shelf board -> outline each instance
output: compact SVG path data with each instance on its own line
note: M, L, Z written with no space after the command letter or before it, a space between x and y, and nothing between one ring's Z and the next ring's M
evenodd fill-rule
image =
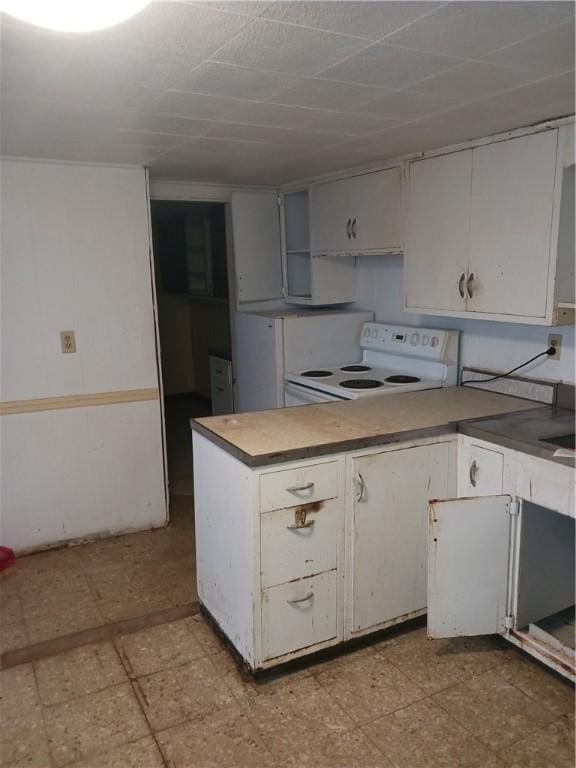
M286 255L310 255L310 250L308 249L293 249L289 250L286 250Z

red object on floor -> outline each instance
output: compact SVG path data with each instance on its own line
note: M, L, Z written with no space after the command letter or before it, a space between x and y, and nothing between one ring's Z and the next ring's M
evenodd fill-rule
M0 546L0 571L4 570L11 566L15 561L15 555L13 550L7 547Z

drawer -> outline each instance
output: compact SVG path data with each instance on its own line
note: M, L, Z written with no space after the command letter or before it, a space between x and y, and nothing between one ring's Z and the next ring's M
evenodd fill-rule
M222 387L227 387L231 385L231 366L229 362L223 361L212 358L210 360L210 373L211 381Z
M298 507L268 512L261 515L261 575L263 589L292 580L306 577L336 568L337 562L337 546L341 504L339 500L329 500L304 504Z
M338 495L338 461L304 466L260 475L260 511L265 512L282 509L334 498Z
M503 493L503 476L504 458L503 453L472 444L462 446L459 458L458 484L457 495L466 497L473 496L496 495Z
M262 597L262 654L264 660L270 659L324 642L336 637L337 633L337 572L334 570L329 572L263 590Z

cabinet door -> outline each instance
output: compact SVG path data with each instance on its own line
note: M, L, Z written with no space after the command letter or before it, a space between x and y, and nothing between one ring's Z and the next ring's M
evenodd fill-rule
M426 571L427 555L427 507L429 499L446 496L452 492L449 474L450 443L445 442L430 445L380 453L354 458L353 465L356 492L353 504L352 577L352 633L360 632L426 607L427 581Z
M374 173L353 177L348 180L350 206L352 241L354 250L361 253L386 250L400 252L402 248L401 217L401 170L400 167Z
M503 633L507 609L511 523L511 497L506 495L450 499L431 503L429 514L428 585L428 635L434 638L442 638Z
M471 281L472 296L468 302L468 311L545 318L557 147L557 131L553 130L479 147L473 150L472 204L469 272L475 276Z
M427 310L465 311L464 284L468 268L472 167L472 150L466 150L443 156L414 162L409 165L404 256L405 288L405 308L412 311Z
M233 192L231 198L231 216L237 303L276 299L282 297L282 272L280 226L278 202L276 193L263 193Z
M503 479L504 457L502 452L488 449L472 444L464 444L459 452L458 461L458 475L457 492L460 497L477 496L501 494L503 490Z
M396 168L355 176L340 180L312 186L311 197L312 249L316 253L360 253L386 251L400 252L402 248L401 217L401 168Z
M313 253L352 253L353 245L351 237L351 201L349 195L349 185L347 179L315 185L311 186L310 195L311 245Z

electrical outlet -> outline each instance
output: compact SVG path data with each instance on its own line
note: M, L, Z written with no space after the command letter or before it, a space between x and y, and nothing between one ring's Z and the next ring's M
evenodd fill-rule
M554 347L556 351L554 355L550 355L548 359L557 361L560 360L561 355L562 335L549 334L548 339L548 347Z
M75 334L73 330L60 331L61 349L62 353L75 353L76 349Z

